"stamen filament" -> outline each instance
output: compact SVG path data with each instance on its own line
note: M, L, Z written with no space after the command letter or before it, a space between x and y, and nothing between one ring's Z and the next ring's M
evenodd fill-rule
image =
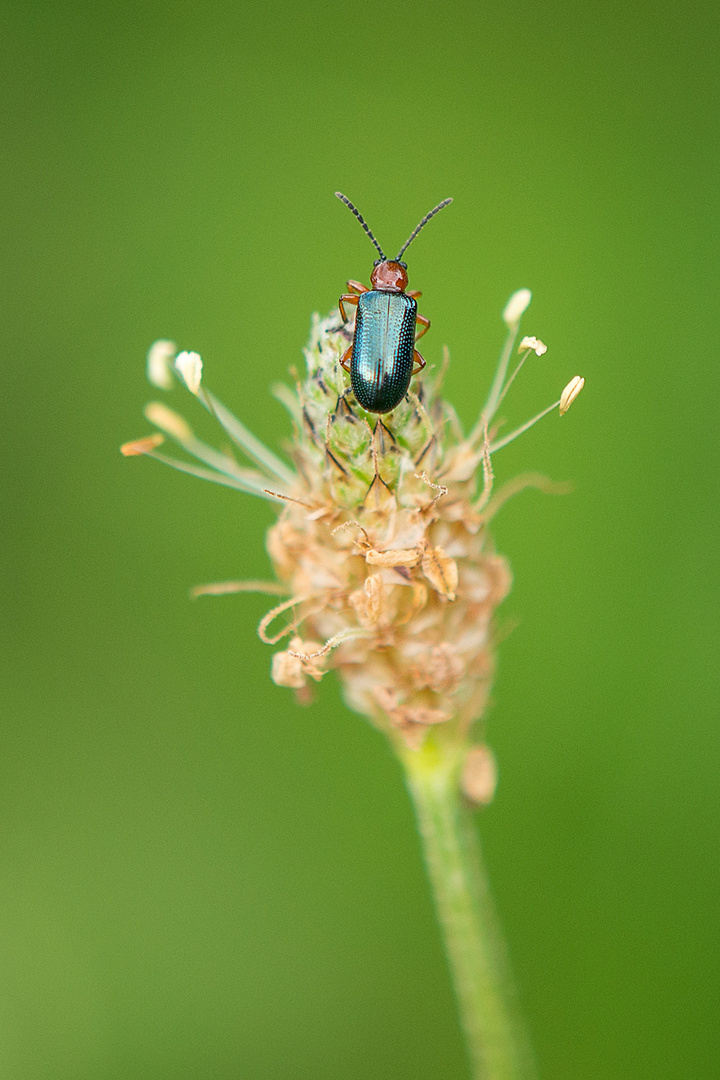
M513 431L503 438L490 445L490 453L492 454L512 441L531 427L549 413L558 407L560 403L560 399L549 406L534 417Z
M279 583L254 580L238 580L232 581L217 582L196 586L190 590L190 597L195 598L208 595L216 596L236 594L243 592L250 592L281 596L287 594L288 588Z
M471 438L480 436L484 423L490 423L497 409L511 355L518 332L518 327L514 325L509 329L507 337L501 353L495 375L488 398L484 406L479 420L471 434Z
M498 400L496 407L499 407L507 394L510 387L522 368L528 356L532 350L527 349L523 354L518 364L503 388Z
M167 455L152 451L143 455L152 458L177 470L221 485L226 486L275 501L273 497L261 488L257 488L235 477L193 465Z
M273 453L243 425L239 419L208 391L204 390L200 398L215 417L231 440L251 458L268 472L289 486L293 485L296 478L293 472Z
M189 454L217 471L249 485L252 489L259 488L263 490L267 479L255 470L243 468L228 454L223 453L198 438L184 420L162 405L152 402L145 409L146 417L185 450Z

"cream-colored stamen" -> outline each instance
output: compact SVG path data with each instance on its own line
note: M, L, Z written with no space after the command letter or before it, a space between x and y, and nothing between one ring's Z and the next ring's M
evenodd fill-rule
M164 442L164 436L158 433L144 438L125 443L120 447L120 451L123 456L139 456L148 454Z
M152 423L182 444L189 442L193 439L193 432L183 417L160 402L149 402L144 411L146 418Z
M174 342L162 339L156 341L151 345L147 355L147 378L152 385L162 389L168 390L173 387L172 367L177 351L177 346Z
M202 375L203 364L200 355L195 352L191 352L183 351L175 359L175 367L190 392L197 396L199 391Z
M562 392L559 407L559 412L561 416L565 414L576 399L584 387L585 381L584 377L575 376L567 385Z
M516 329L524 312L527 310L532 298L532 293L528 288L523 288L512 294L503 311L502 318L508 327Z
M543 356L547 351L547 346L540 340L533 336L525 336L521 341L517 352L522 352L526 350L530 350L535 352L537 356Z

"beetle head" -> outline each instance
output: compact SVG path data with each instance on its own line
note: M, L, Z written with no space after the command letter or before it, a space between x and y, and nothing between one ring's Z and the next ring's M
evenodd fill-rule
M380 260L375 262L371 277L371 283L373 288L380 291L395 292L401 293L405 291L408 281L406 265L397 261Z

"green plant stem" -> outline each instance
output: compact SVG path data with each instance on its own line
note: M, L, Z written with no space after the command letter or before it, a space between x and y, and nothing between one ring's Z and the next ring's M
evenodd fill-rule
M535 1075L526 1037L516 1010L505 950L493 909L471 813L458 787L463 754L453 747L440 747L429 743L421 751L400 750L415 808L426 862L470 1056L473 1080L528 1080Z

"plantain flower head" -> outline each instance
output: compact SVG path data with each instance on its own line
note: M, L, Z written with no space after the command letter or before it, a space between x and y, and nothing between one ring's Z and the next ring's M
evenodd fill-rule
M311 686L333 669L339 675L348 704L383 730L404 753L435 739L454 744L466 760L464 787L476 803L490 801L495 781L493 757L484 745L473 745L486 710L496 664L496 612L512 585L508 562L495 549L489 525L505 499L527 485L551 489L546 479L530 472L494 491L493 455L559 404L559 400L510 433L500 436L496 413L530 349L540 356L546 347L535 338L522 339L523 360L508 377L521 317L532 296L526 288L514 294L502 314L509 332L487 400L474 427L466 434L452 406L441 395L444 366L417 376L404 400L392 412L380 416L364 412L354 399L340 361L352 338L352 324L343 325L337 310L324 319L315 315L305 355L306 369L293 390L281 385L274 392L289 411L293 432L288 461L272 453L205 387L200 356L192 352L176 353L170 342L156 342L149 370L154 386L165 387L172 371L216 420L239 454L217 449L197 437L185 419L159 402L149 404L145 416L162 434L124 444L126 456L146 455L189 473L275 502L279 516L267 534L267 549L275 574L274 582L226 581L196 588L195 595L264 590L278 600L259 625L260 639L276 648L271 665L272 680L308 700ZM180 449L180 455L160 452L162 437ZM564 395L579 392L574 379Z

